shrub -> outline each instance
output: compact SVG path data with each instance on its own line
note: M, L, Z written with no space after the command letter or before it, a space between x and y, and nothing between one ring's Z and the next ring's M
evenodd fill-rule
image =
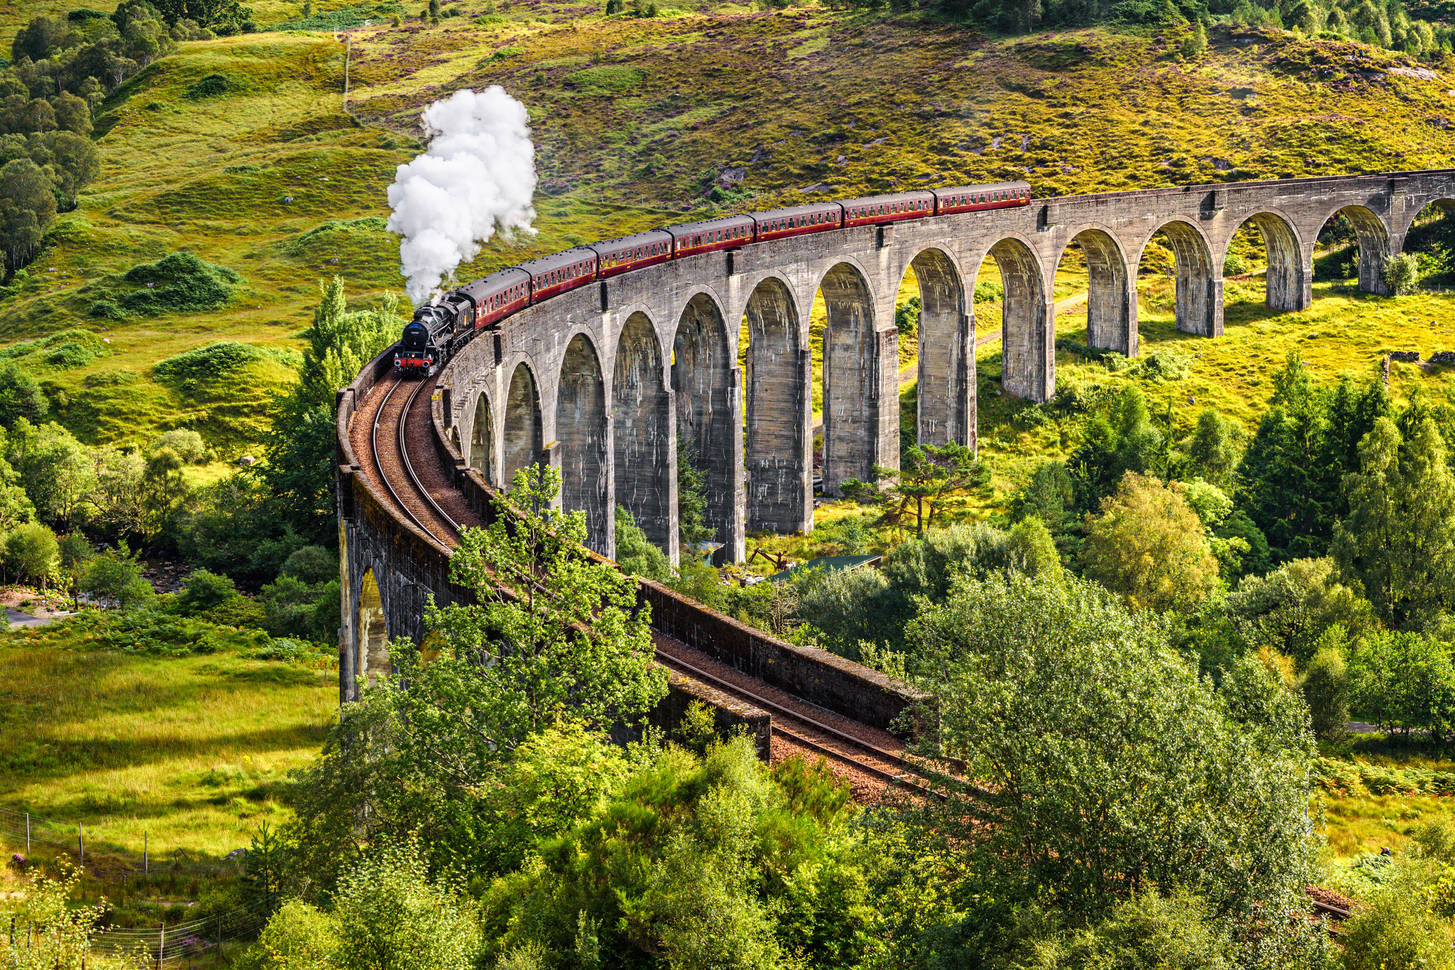
M920 296L914 296L903 305L896 308L895 317L897 330L902 335L912 336L917 334L919 322L922 312L922 302Z
M204 568L195 570L186 577L176 600L178 607L187 614L196 615L216 608L239 596L234 583L231 578L212 572Z
M135 265L122 276L122 281L138 288L119 297L118 302L122 310L147 315L154 315L170 312L190 312L210 310L225 305L242 279L238 273L224 267L208 263L187 251L168 255L153 263Z
M230 341L215 343L162 360L153 366L153 373L160 380L184 390L216 381L230 375L240 368L252 362L269 359L269 351L254 345Z
M1341 941L1344 947L1343 964L1346 970L1446 970L1455 966L1447 928L1411 892L1390 888L1384 890L1372 904L1357 910L1345 924Z
M197 100L220 96L242 88L242 84L221 73L211 73L187 88L185 92L186 97L193 100Z
M1420 276L1419 262L1416 256L1410 253L1402 253L1389 258L1383 270L1383 280L1395 294L1406 294L1414 291L1418 285Z
M133 610L148 603L154 595L151 585L143 578L141 565L129 552L124 544L115 549L108 550L92 559L83 572L81 586L83 592L104 604L112 605L123 611Z
M280 575L293 577L307 584L323 583L338 578L340 568L338 555L320 546L310 545L296 550L288 556L280 570Z
M197 431L190 429L176 429L162 433L147 446L147 455L154 455L168 448L183 462L189 464L201 464L206 462L209 453L204 440Z

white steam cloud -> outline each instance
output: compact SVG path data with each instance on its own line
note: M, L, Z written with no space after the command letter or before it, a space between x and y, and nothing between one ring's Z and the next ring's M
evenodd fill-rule
M422 114L429 148L409 163L399 166L387 194L392 213L386 228L401 235L401 272L407 278L407 293L416 307L427 301L462 262L470 261L496 232L528 231L535 214L531 204L536 182L527 108L496 85L479 93L466 89L430 105Z

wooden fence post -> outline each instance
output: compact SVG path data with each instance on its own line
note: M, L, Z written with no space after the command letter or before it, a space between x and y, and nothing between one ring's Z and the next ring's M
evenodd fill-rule
M157 966L158 970L163 970L164 951L165 939L165 923L159 924L159 937L157 957Z

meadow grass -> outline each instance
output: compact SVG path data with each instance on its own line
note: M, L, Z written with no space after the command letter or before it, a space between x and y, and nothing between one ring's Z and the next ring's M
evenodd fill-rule
M7 673L7 688L0 705L0 810L30 813L58 824L72 840L77 822L85 826L89 851L140 857L145 832L154 859L185 853L215 858L247 844L259 823L286 817L277 794L288 772L315 758L337 704L336 664L251 659L239 648L204 655L150 656L116 650L96 637L61 626L48 631L0 633L0 661Z

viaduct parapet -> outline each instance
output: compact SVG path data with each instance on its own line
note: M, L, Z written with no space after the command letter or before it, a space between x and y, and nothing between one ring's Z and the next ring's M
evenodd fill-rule
M482 488L500 487L531 461L549 462L562 472L564 507L585 511L591 547L606 556L615 553L614 509L620 505L677 562L677 450L685 446L706 481L707 519L727 559L742 559L747 532L812 530L815 451L810 311L820 290L828 312L823 338L821 475L828 494L849 478L868 479L875 465L897 467L899 444L897 293L908 268L916 271L923 307L919 325L917 435L923 443L975 445L977 401L973 285L984 260L994 259L1004 280L1002 393L1038 403L1055 395L1054 276L1069 248L1080 247L1089 269L1087 344L1133 356L1138 350L1136 272L1151 238L1161 230L1176 255L1176 327L1207 338L1222 335L1224 258L1236 232L1248 222L1260 229L1268 255L1266 304L1285 312L1304 309L1312 302L1313 246L1323 225L1342 213L1357 232L1359 289L1384 293L1383 268L1402 247L1415 216L1430 203L1455 204L1455 170L1203 185L1039 199L1027 206L929 217L877 227L845 228L678 259L592 284L526 308L466 345L440 373L435 404L438 447ZM353 410L388 366L382 357L342 393L339 420L347 678L363 674L384 629L417 636L425 594L448 597L439 543L399 523L360 471L348 443Z

